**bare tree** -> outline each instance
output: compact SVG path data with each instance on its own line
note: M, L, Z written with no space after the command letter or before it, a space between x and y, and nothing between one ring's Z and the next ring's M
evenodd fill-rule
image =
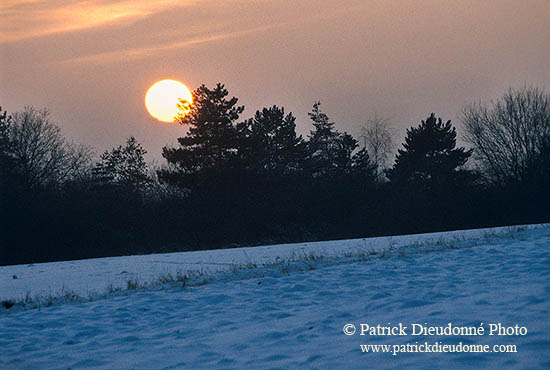
M367 150L372 161L377 167L377 175L379 176L383 174L383 170L388 167L390 160L395 148L393 140L395 132L389 125L389 119L376 115L368 120L361 128L359 137L361 145Z
M56 186L66 181L80 176L85 169L90 159L90 150L85 147L75 145L66 141L61 132L60 128L51 122L49 113L47 109L38 110L33 107L25 107L23 111L18 112L13 115L13 123L10 130L10 134L13 145L13 151L19 174L28 187L33 188L48 186Z
M488 106L480 103L469 105L463 110L462 121L465 128L464 140L474 147L474 157L489 180L502 183L509 181L525 181L530 168L534 166L542 150L544 143L550 136L550 95L537 88L524 87L518 90L511 89L500 99Z

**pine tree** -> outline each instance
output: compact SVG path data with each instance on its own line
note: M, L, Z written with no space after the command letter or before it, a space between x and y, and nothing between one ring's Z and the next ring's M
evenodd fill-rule
M245 107L236 105L239 100L235 97L227 99L228 93L223 84L218 83L214 89L209 89L203 84L193 92L193 103L190 108L185 101L181 101L178 119L179 124L189 126L188 136L177 138L180 146L176 148L164 147L162 155L175 170L159 170L159 176L162 180L176 184L182 183L183 177L221 168L226 168L236 163L241 138L235 124Z
M10 129L12 122L12 117L8 115L6 111L2 111L0 106L0 192L4 193L8 187L12 189L15 184L17 179L16 166L16 160L13 151L13 143L10 137Z
M353 155L352 160L352 172L353 176L361 181L369 184L373 184L377 177L377 166L371 159L366 148L363 148Z
M257 171L268 172L276 174L282 174L296 172L302 168L306 152L305 143L301 136L297 135L295 130L296 126L295 121L295 117L290 113L285 116L284 108L280 108L275 105L269 108L263 108L262 111L257 111L254 117L239 124L238 128L245 140L243 141L244 147L242 149L247 166Z
M0 108L0 169L3 171L7 170L8 164L10 161L11 163L13 158L12 149L13 151L12 145L13 146L9 133L10 127L12 120L11 116L8 115L6 111L2 112L1 106Z
M314 130L311 131L308 142L309 154L309 166L310 170L314 176L332 176L350 172L352 164L352 154L358 145L357 141L350 135L346 133L340 133L334 127L334 122L331 122L328 116L320 110L320 102L316 102L313 106L312 112L307 113L313 122Z
M456 176L460 167L465 164L473 152L464 148L456 148L456 130L451 124L450 120L444 123L433 114L417 127L413 127L407 130L407 134L403 148L399 150L393 167L385 172L393 183L404 183L413 182L434 185L451 182Z
M341 173L345 173L350 174L354 165L354 157L353 153L358 146L357 140L351 135L346 132L342 132L344 133L339 134L336 141L335 152L335 160L334 160L336 167Z
M103 185L119 185L131 188L135 190L141 188L150 182L148 175L148 167L145 161L144 156L147 152L134 137L128 138L124 147L120 146L109 151L104 152L93 170L95 181Z

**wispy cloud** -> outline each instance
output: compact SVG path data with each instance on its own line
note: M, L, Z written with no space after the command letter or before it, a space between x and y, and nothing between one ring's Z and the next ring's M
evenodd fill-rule
M191 3L193 0L182 1L174 0L126 0L104 1L71 1L7 0L0 5L1 30L0 42L14 41L48 35L56 33L86 29L115 23L136 21L171 8Z
M197 45L216 42L220 40L243 37L273 30L287 30L311 23L327 21L335 17L346 16L367 6L361 2L342 7L318 7L315 0L297 4L290 0L275 0L268 2L253 0L165 0L106 0L102 1L80 0L6 0L0 4L0 18L6 20L0 23L0 44L17 51L24 45L30 50L43 50L41 58L35 59L36 63L104 63L142 59Z
M195 45L207 43L232 38L244 36L250 34L267 31L283 27L288 24L285 22L236 31L230 32L222 32L212 35L188 39L180 41L145 47L136 48L127 50L120 50L67 59L61 62L68 63L82 62L101 63L106 63L118 60L128 60L145 58L160 53L183 48Z
M60 61L63 63L93 63L100 64L123 60L127 61L146 58L152 56L158 56L159 54L196 45L209 43L227 39L235 38L263 32L292 27L296 27L305 24L326 21L339 16L364 8L366 6L362 5L360 6L350 7L329 12L322 12L305 16L292 20L271 23L259 26L250 26L238 29L238 25L227 24L220 29L215 30L211 28L198 33L191 37L185 36L181 39L174 41L175 35L171 35L170 41L140 47L136 47L120 50L120 49L104 52L94 53L82 56L73 57Z

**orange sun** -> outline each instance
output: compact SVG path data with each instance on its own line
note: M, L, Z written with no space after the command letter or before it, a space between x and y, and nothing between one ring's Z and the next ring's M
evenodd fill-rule
M177 105L181 103L179 99L183 99L186 102L182 108L184 112L189 110L189 108L192 103L192 95L189 89L181 82L175 80L166 79L157 82L150 87L147 92L145 98L145 104L149 114L158 120L164 122L174 122L177 115L183 111Z

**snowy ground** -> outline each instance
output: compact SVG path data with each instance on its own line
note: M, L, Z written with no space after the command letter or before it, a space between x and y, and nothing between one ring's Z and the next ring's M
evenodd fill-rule
M482 368L550 369L550 225L542 225L515 232L509 228L386 238L250 248L246 250L231 250L113 258L46 264L0 267L0 299L17 299L30 290L32 294L56 293L63 285L81 295L102 291L109 284L125 284L129 274L144 281L162 273L202 269L209 271L205 276L220 270L223 277L201 286L176 286L125 292L96 297L92 302L63 304L22 311L0 311L0 368L16 369L53 368L272 368ZM430 326L488 326L492 323L525 326L529 332L523 336L374 336L344 335L342 328L349 323L375 325L425 323ZM516 353L365 353L361 351L360 344L402 344L417 343L458 344L517 345ZM278 262L285 258L295 260L282 268ZM257 266L246 270L234 269L237 265ZM311 255L331 257L312 260ZM362 253L368 250L382 251L376 254ZM300 263L300 256L305 257L307 264Z
M277 261L315 256L322 256L330 258L362 254L373 251L380 251L414 245L443 245L453 243L473 243L484 242L488 236L506 235L516 230L546 228L550 225L531 225L516 227L504 227L398 236L320 242L274 245L249 248L241 248L218 250L102 258L73 261L20 265L0 267L0 300L13 299L21 299L27 296L58 296L70 292L84 297L104 293L108 287L126 287L128 280L136 280L142 283L152 282L160 276L169 274L173 275L199 271L207 275L219 272L230 271L240 266L254 264L259 265L276 263Z

